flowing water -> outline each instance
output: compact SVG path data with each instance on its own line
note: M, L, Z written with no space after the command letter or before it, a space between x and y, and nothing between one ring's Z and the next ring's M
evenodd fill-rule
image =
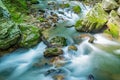
M63 48L65 61L64 62L65 64L59 67L55 67L54 65L46 65L47 60L43 57L43 52L45 51L46 45L42 42L41 42L36 46L32 48L28 49L19 49L15 51L0 58L0 80L53 80L52 76L53 76L56 74L64 75L64 80L120 80L120 43L116 41L111 40L104 37L100 34L97 34L93 35L96 39L93 44L92 44L88 42L89 38L87 38L87 37L78 44L76 44L73 38L77 35L80 35L81 33L76 32L74 28L70 28L60 27L59 26L63 26L63 23L59 23L59 24L57 28L53 31L52 30L49 36L51 36L52 37L58 35L66 37L68 40L68 45L74 44L78 49L78 51L72 53L68 51L68 46L64 47ZM67 16L62 15L56 12L58 15L63 17L67 19L68 21L66 22L73 23L74 25L75 19L80 19L78 18L82 15L80 14L79 16L75 14L70 12L66 12ZM48 71L49 70L54 70L50 73L47 73ZM39 63L39 66L35 66L35 63ZM83 7L83 11L85 11L84 9ZM66 24L64 25L65 27L66 25ZM92 77L92 79L89 78ZM72 13L72 17L71 15Z

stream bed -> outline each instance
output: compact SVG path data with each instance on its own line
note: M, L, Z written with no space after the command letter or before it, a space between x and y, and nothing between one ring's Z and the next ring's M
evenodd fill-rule
M67 20L66 22L61 22L61 21L57 24L57 28L53 29L55 30L50 31L49 35L51 38L55 36L63 36L67 38L68 40L68 46L64 47L62 49L64 52L63 56L64 58L63 62L61 62L65 64L56 67L56 65L47 64L48 61L49 63L49 59L44 58L43 53L45 51L46 45L42 42L41 42L33 48L27 49L20 48L15 51L0 58L0 80L56 80L56 79L52 78L57 75L61 75L64 77L62 78L57 80L120 80L120 43L116 41L108 39L101 34L93 34L93 35L96 39L93 44L88 42L89 38L89 37L84 38L84 40L79 43L76 44L73 38L75 36L83 34L84 33L78 33L73 27L71 28L67 28L64 26L70 26L74 24L80 18L86 14L80 14L76 15L76 14L70 11L66 11L65 9L59 9L60 12L64 12L64 15L56 11L54 11L57 15ZM73 44L79 49L75 52L70 52L68 51L68 47L69 45L73 45ZM88 7L84 8L84 7L81 3L77 3L73 1L71 4L73 3L76 4L80 4L82 8L83 13L87 13L88 10L89 12L90 7ZM42 1L39 5L43 6L42 3L43 5Z

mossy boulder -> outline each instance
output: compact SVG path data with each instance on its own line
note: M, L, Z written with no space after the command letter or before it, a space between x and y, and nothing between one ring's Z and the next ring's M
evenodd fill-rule
M75 25L75 29L78 31L83 32L97 32L101 30L104 26L107 21L108 17L108 15L103 9L101 5L102 4L97 4L92 8L93 9L89 11L86 16L82 19L77 21Z
M33 46L37 44L40 40L40 35L41 37L40 30L38 27L29 25L20 25L21 34L21 38L20 43L19 42L20 47L24 47L28 48Z
M119 6L115 0L103 0L102 2L102 6L104 9L104 10L108 11L118 8Z
M58 56L63 54L63 50L60 48L47 48L44 53L44 57L53 57Z
M14 45L19 41L20 35L20 30L18 26L14 23L12 21L8 21L4 20L6 21L0 21L0 49L7 49Z
M112 10L110 13L109 18L110 16L110 18L107 24L108 29L104 31L106 32L105 33L111 34L114 38L118 38L120 35L119 36L120 32L120 20L119 16L118 16L116 11Z
M67 39L65 37L59 36L55 36L57 37L53 37L50 41L51 45L59 47L66 46L67 44Z
M73 11L78 14L79 13L81 12L81 8L78 4L77 6L73 6Z

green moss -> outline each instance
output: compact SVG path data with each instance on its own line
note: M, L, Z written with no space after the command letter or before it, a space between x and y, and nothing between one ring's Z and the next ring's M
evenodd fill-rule
M111 34L114 38L118 38L119 36L119 30L117 25L110 23L108 24L109 28L110 29L105 30L105 33Z
M109 20L107 24L108 29L104 31L106 32L105 33L111 34L114 38L119 38L120 24L120 20L119 16L118 16L116 11L112 10L110 13L109 18Z
M28 9L27 5L26 0L13 0L15 1L11 0L4 0L3 2L7 8L10 13L11 17L14 21L19 23L24 22L24 18L25 19L27 15L26 15L28 11ZM23 16L24 16L24 17L23 18Z
M81 19L77 21L75 25L75 29L79 31L82 27L82 20Z
M21 25L20 27L22 39L20 40L20 44L19 42L20 47L28 47L26 48L31 47L37 44L40 40L40 35L41 37L40 33L40 29L34 26L26 25Z
M70 4L68 3L64 4L60 4L61 9L62 8L66 8L70 7Z
M69 6L71 5L67 3L63 5L65 5L65 8L71 7Z
M46 20L44 18L40 17L38 19L40 22L44 22Z
M38 0L30 0L32 4L40 3L38 1Z
M77 5L78 6L73 6L73 11L76 13L80 13L81 11L81 7Z
M9 10L10 12L12 8L13 10L13 7L16 11L21 12L26 12L28 8L27 7L26 0L13 0L15 1L11 0L5 0L3 1L5 5Z

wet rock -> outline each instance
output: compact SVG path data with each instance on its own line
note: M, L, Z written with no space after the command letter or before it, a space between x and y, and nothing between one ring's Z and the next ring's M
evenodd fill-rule
M75 56L77 53L78 48L76 46L72 45L71 44L68 48L69 57L70 55L72 58L73 54Z
M50 62L56 67L56 68L61 67L66 63L65 60L66 59L62 56L58 56L51 58Z
M48 5L54 5L57 4L53 1L48 1Z
M120 20L119 16L118 16L116 11L112 10L110 13L109 18L110 16L110 18L107 24L108 29L104 31L106 32L105 33L111 34L114 38L118 38L120 35L119 36L120 32Z
M44 53L44 57L53 57L58 56L63 54L63 50L60 48L47 48Z
M77 51L78 50L76 46L72 45L68 47L68 51L72 51L70 50Z
M79 40L83 40L81 39L88 37L89 38L88 42L91 43L95 42L93 41L97 39L92 35L90 34L80 34L82 35L75 37Z
M12 21L8 21L4 20L6 21L0 21L0 49L7 49L14 45L19 41L20 35L20 30L18 26L14 23Z
M104 28L105 23L106 23L108 18L108 14L104 11L101 5L102 4L97 4L91 9L93 10L90 10L87 14L82 20L78 20L75 25L75 29L80 32L98 32L103 28Z
M44 44L49 48L49 47L53 47L47 40L43 35L41 38Z
M45 13L44 12L42 16L41 14L38 18L38 20L41 22L39 23L41 28L44 30L48 29L52 27L56 27L56 25L59 19L57 15L58 14L56 14L52 12L50 13L52 14Z
M105 8L103 9L107 11L115 9L119 7L119 6L115 0L103 0L102 3L102 7Z
M58 75L65 75L66 74L67 76L68 72L66 69L62 68L57 68L55 69L51 69L45 72L45 76L51 75L53 78Z
M35 45L39 42L40 42L40 35L41 37L40 33L40 29L38 27L29 25L20 25L21 34L21 38L20 43L19 42L20 47L27 47L25 48L31 47Z
M54 79L55 80L64 80L64 76L62 75L57 75L53 77Z
M53 38L50 40L51 45L60 47L68 45L67 44L67 39L65 37L57 36Z
M79 13L81 12L81 8L78 4L77 6L73 6L73 11L78 14Z

